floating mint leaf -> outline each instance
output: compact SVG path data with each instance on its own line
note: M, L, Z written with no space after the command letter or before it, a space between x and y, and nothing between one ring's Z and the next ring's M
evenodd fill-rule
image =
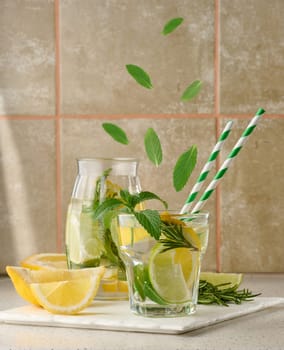
M155 210L146 209L146 210L141 211L137 212L133 212L138 222L146 229L149 234L157 240L159 239L160 235L160 228L161 222L159 212Z
M197 95L200 92L202 83L200 80L196 80L187 87L183 94L181 98L182 101L187 101L191 99Z
M182 154L179 158L175 166L173 176L173 181L176 191L179 191L184 187L188 180L191 174L195 167L197 159L197 148L194 144L190 149Z
M146 152L149 159L152 162L157 166L161 164L162 160L163 157L161 144L158 136L154 130L153 128L149 128L146 133L144 139L144 143Z
M143 69L136 65L131 64L127 64L126 67L126 68L128 72L139 84L148 89L150 89L153 87L152 84L150 77Z
M121 128L114 124L110 123L103 123L102 125L105 131L116 141L123 144L127 145L129 142L129 141L126 134Z
M179 26L180 26L183 21L183 18L179 17L180 18L174 18L167 22L164 27L162 33L162 34L166 35L172 32Z

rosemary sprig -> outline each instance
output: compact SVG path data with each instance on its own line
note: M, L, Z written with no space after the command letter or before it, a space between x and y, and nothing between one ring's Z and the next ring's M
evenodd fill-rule
M254 294L249 290L247 289L238 290L238 285L233 286L225 288L225 286L231 283L227 283L216 285L214 285L204 280L200 280L199 286L199 290L198 303L201 304L216 304L225 306L229 306L230 303L240 304L244 301L252 301L254 297L258 296L262 293Z
M171 249L180 248L189 248L193 249L195 248L190 242L186 240L183 234L183 229L182 224L178 225L178 224L169 223L162 220L161 223L161 231L162 235L166 238L160 238L158 242L162 243L165 248L161 251L163 252L167 251Z

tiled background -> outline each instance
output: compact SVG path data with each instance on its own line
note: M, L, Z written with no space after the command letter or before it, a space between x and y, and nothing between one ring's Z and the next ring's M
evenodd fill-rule
M257 109L261 107L268 111L205 208L211 212L210 243L203 267L208 270L247 272L284 272L284 160L284 113L284 0L239 0L0 0L0 270L3 274L6 264L18 264L21 259L33 253L63 251L65 213L76 174L76 158L102 156L135 156L141 158L139 173L143 188L155 191L178 208L182 205L197 176L198 170L184 191L176 194L172 189L170 172L178 155L195 142L199 150L199 170L207 158L223 125L230 119L235 121L234 128L217 164L224 159ZM160 169L155 169L146 158L143 149L143 132L152 126L160 135L165 152L165 161ZM127 62L139 65L151 74L155 89L149 91L137 85L125 71ZM132 142L128 147L115 143L102 131L102 121L114 121L126 130ZM185 87L195 79L203 80L203 88L199 96L190 102L182 103L179 98ZM161 29L168 20L179 16L184 17L184 24L168 37L161 36Z

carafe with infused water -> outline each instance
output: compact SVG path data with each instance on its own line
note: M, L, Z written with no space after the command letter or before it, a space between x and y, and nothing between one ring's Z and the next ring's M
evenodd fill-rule
M129 158L94 158L90 159L78 159L78 173L75 182L67 214L65 238L67 261L69 269L76 269L92 267L103 265L107 267L106 272L101 284L97 297L101 299L124 299L128 297L126 277L124 264L119 256L117 248L112 238L110 227L112 218L116 213L110 211L99 220L93 220L93 213L97 206L106 198L118 198L120 195L120 190L125 189L132 193L139 193L141 189L139 178L137 172L139 163L137 159Z

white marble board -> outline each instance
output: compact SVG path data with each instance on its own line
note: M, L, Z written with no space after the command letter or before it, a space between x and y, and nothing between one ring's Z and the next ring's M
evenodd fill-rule
M270 298L258 297L253 301L245 302L239 305L232 304L228 307L211 305L199 305L196 313L190 316L174 318L148 318L132 314L129 309L129 305L127 301L96 301L89 307L77 315L68 316L64 315L54 315L40 308L30 305L3 311L0 311L0 322L10 324L15 324L57 327L64 327L126 331L157 333L178 334L187 332L226 321L271 307L279 304L284 303L284 298Z

